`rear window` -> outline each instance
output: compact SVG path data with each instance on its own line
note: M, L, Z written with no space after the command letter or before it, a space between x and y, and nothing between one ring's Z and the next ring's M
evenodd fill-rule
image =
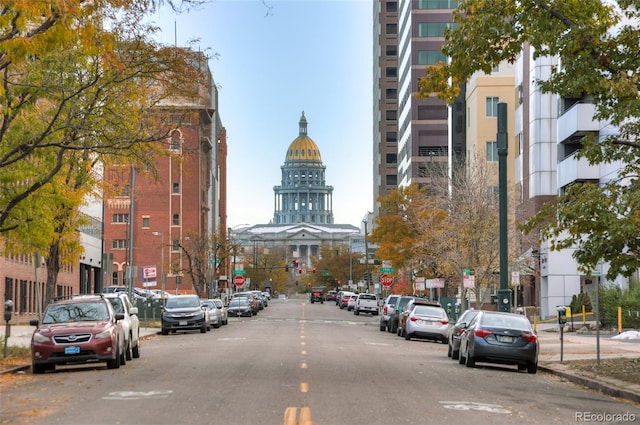
M405 307L412 298L410 297L401 297L398 302L398 306L401 307Z
M375 295L367 294L362 294L358 297L361 299L368 300L376 300L376 296Z
M445 317L446 315L445 311L441 308L430 306L425 306L417 305L414 310L414 315L426 316Z
M388 299L387 304L395 305L397 301L398 297L399 296L393 296Z
M485 314L482 318L481 322L483 326L496 327L504 327L517 329L524 330L531 330L531 325L529 321L525 316L517 315L512 316L508 315L494 314Z

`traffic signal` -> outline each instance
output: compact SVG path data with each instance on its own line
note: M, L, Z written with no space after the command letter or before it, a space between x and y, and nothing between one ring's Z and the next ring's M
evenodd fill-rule
M285 271L288 272L289 272L289 266L288 262L285 266Z
M312 273L316 273L316 269L314 266L312 269Z
M298 270L299 274L302 274L302 267L299 267Z

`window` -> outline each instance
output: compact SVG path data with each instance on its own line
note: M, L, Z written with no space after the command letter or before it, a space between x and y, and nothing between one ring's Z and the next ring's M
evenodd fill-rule
M419 0L418 5L418 9L453 9L457 8L458 4L458 0Z
M177 194L181 193L180 192L180 183L178 182L173 182L172 185L172 193Z
M495 141L490 141L486 142L486 160L489 162L494 162L498 161L497 142Z
M386 164L397 164L397 154L393 153L387 153L386 156Z
M175 226L179 226L180 224L180 215L178 214L173 214L172 219L172 224Z
M114 239L112 242L112 249L116 250L120 250L127 249L128 247L128 240L124 239Z
M499 102L499 98L497 97L486 97L486 116L489 117L497 117L497 106Z
M391 175L386 175L386 180L385 178L386 185L391 186L396 186L397 184L397 175L395 174Z
M145 215L142 219L142 227L145 228L149 228L150 226L150 217L146 216Z
M389 131L391 132L386 132L386 142L389 143L397 143L397 132L393 131Z
M128 223L129 221L129 214L127 213L116 213L118 214L113 214L112 219L112 223Z
M386 55L389 56L397 56L398 51L397 46L398 45L387 45L386 48Z
M393 23L390 23L386 24L386 34L389 35L396 35L397 33L397 24Z
M391 89L386 89L386 99L397 99L397 89L393 88L389 88Z
M395 1L387 1L386 4L386 12L397 12L397 2Z
M386 113L386 120L391 121L396 121L397 119L397 110L387 110Z
M439 62L446 62L446 57L441 51L437 50L425 50L421 51L418 51L418 65L431 65L436 64Z
M180 250L180 243L179 239L174 239L172 242L171 246L171 250L174 252L179 252Z
M425 23L418 23L418 37L444 37L445 30L452 25L452 23L442 22L429 22Z
M397 78L397 67L386 67L386 77L391 78Z

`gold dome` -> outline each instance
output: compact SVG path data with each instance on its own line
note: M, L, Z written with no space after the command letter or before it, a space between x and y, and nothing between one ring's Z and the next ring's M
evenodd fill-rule
M299 125L300 129L299 136L295 139L293 141L288 148L285 161L294 161L298 162L302 161L307 162L314 162L321 163L321 156L318 148L316 144L307 134L307 123L303 110Z

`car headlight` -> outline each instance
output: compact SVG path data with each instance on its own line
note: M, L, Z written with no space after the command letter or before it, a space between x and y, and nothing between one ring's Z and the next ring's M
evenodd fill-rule
M33 338L34 342L43 343L52 341L51 340L51 338L42 334L38 332L36 332L35 334L34 332Z
M111 330L109 329L107 329L95 335L96 340L97 339L103 339L110 338L111 336Z

